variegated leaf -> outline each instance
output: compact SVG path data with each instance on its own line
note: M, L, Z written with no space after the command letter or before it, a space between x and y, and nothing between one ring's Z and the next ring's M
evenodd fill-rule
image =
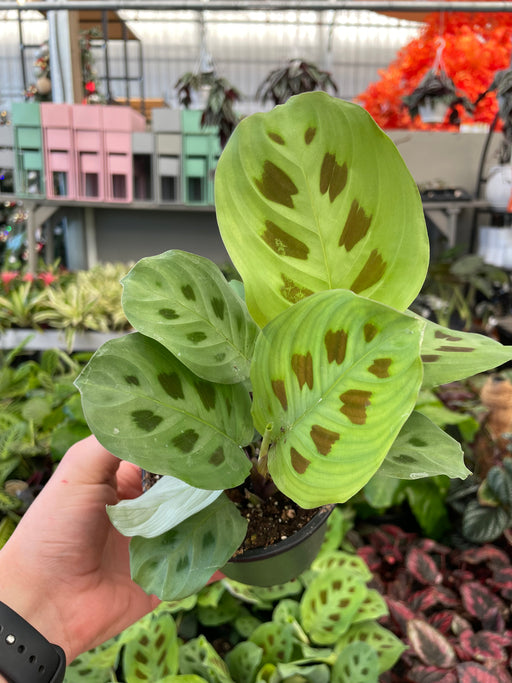
M415 410L404 425L379 469L378 474L383 476L402 479L416 479L443 474L452 478L459 478L464 479L471 473L464 463L464 454L459 442L452 438L425 416Z
M491 369L512 360L512 347L504 345L483 334L455 331L427 320L421 348L422 360L424 364L424 375L423 386L430 387L455 381Z
M239 513L237 507L223 494L210 505L176 527L155 538L133 537L130 542L130 566L133 579L149 594L154 594L163 600L176 600L189 596L202 588L215 571L223 567L244 539L248 523Z
M303 507L310 508L329 503L344 502L362 488L379 467L406 419L413 409L422 378L422 370L419 352L422 323L409 316L345 290L332 290L314 295L283 312L264 329L256 345L251 377L254 395L253 412L256 429L270 432L272 444L268 454L268 469L279 489Z
M213 384L195 376L159 343L138 333L133 333L104 344L94 355L75 383L81 392L84 413L92 430L102 444L115 455L158 474L170 474L197 488L210 489L225 489L241 484L249 473L250 463L241 446L249 443L253 436L253 430L248 391L241 385Z
M134 328L159 342L180 359L182 363L200 377L214 382L235 383L245 380L248 376L254 344L259 330L247 311L245 303L228 284L218 267L206 258L178 250L172 250L161 254L141 259L123 279L123 310Z
M422 206L416 184L395 146L362 107L316 91L290 98L286 104L246 118L237 126L221 157L216 170L215 195L218 222L224 243L245 284L248 308L257 323L263 326L292 304L318 291L337 288L349 289L402 310L412 302L422 286L428 265L428 242Z

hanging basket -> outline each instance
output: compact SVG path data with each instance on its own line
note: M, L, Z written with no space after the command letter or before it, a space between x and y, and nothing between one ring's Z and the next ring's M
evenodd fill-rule
M418 107L419 115L424 123L440 123L444 122L449 106L448 102L435 98L427 97Z

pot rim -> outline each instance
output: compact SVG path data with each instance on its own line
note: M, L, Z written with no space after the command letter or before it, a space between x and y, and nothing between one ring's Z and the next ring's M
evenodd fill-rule
M293 548L298 545L315 532L318 528L322 526L336 506L336 504L329 504L319 507L314 517L300 529L290 536L271 545L265 547L253 548L243 551L242 554L231 557L229 563L245 563L277 556Z

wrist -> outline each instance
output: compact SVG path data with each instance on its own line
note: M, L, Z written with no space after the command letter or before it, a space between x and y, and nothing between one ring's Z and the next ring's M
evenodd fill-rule
M0 552L0 574L3 578L0 587L0 600L41 634L48 641L61 647L65 652L67 661L71 661L69 644L62 629L61 622L53 603L49 596L49 586L37 586L37 580L32 574L28 575L23 567L19 567L9 552L9 543ZM0 674L0 683L4 682Z

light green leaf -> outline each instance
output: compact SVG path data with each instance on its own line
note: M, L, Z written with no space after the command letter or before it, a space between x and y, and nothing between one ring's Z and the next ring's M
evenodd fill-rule
M512 347L503 345L491 338L482 334L457 331L438 325L427 320L421 347L421 353L424 366L424 375L423 386L430 387L452 382L489 370L512 360Z
M358 555L336 550L332 552L320 555L313 561L311 568L318 573L323 573L324 571L336 568L341 573L345 573L359 576L363 582L371 581L373 575L368 566Z
M376 651L367 643L361 641L352 643L345 647L339 655L333 667L331 683L378 683L379 679L379 672L378 657Z
M144 631L140 633L138 638L134 638L126 643L123 658L123 670L127 683L134 683L159 681L167 676L177 674L178 670L179 649L175 622L170 614L162 613L153 617Z
M350 643L356 643L363 642L370 646L377 652L379 663L378 671L380 675L392 667L407 647L390 631L374 621L366 621L366 622L355 624L344 634L340 638L336 644L336 652L341 653Z
M381 474L379 469L367 483L364 488L364 496L369 505L377 509L384 509L400 503L404 499L405 495L403 490L407 483L402 480L396 479L391 479Z
M284 664L277 665L277 673L282 677L281 680L290 683L330 683L331 679L331 672L330 668L327 664L321 663L309 664L307 660L303 661L300 660Z
M252 683L255 679L257 672L261 665L263 652L261 647L252 642L248 641L244 641L237 644L226 656L226 663L229 669L231 677L235 683Z
M216 169L215 198L218 224L227 250L245 285L247 305L254 319L262 327L291 305L315 292L334 288L348 289L403 310L413 301L422 286L428 267L428 242L422 206L416 184L395 146L362 107L320 92L297 95L269 112L250 115L238 125L225 148ZM397 186L400 190L400 201L396 200Z
M329 503L344 502L361 489L378 468L413 408L422 379L422 368L419 351L422 323L389 307L358 296L347 290L333 290L314 295L283 312L264 329L256 345L251 377L254 395L253 414L256 428L262 433L268 428L272 443L268 456L268 468L279 489L305 509Z
M161 343L186 366L200 377L213 382L236 383L243 381L248 377L253 348L259 329L251 318L243 301L228 284L218 267L206 258L178 250L172 250L161 254L141 259L123 279L123 309L129 321L137 330Z
M374 619L375 621L388 614L387 603L381 594L376 589L368 589L366 596L358 609L352 620L352 624Z
M104 344L94 355L76 381L81 394L86 419L99 441L114 454L154 473L172 475L197 488L224 489L236 486L244 481L250 470L250 463L241 447L251 441L253 434L249 394L242 385L213 384L196 377L159 343L138 333L133 333Z
M113 506L107 506L107 512L113 525L125 536L142 536L146 538L153 538L173 528L185 520L209 505L221 495L222 490L212 491L193 487L174 477L164 476L157 481L150 489L135 499L125 499Z
M368 590L363 579L357 573L353 574L340 571L338 567L325 571L314 578L302 597L301 604L301 622L305 631L314 643L321 645L332 645L349 628L356 613L366 597Z
M247 522L239 513L236 507L223 493L211 505L184 521L180 525L153 539L134 537L130 543L130 564L133 579L149 594L154 594L163 600L177 600L188 596L202 588L215 571L224 566L242 542L246 532Z
M256 628L250 637L249 642L254 643L262 649L262 660L263 664L271 663L275 664L284 663L291 661L294 643L294 634L293 627L289 624L266 622Z
M379 475L393 478L406 479L415 479L442 474L452 478L464 479L471 473L464 463L464 454L460 444L421 413L413 412L405 423L378 471Z
M195 674L204 677L210 683L233 683L233 679L230 676L226 665L219 655L203 635L189 641L181 646L180 651L180 670L185 674Z

